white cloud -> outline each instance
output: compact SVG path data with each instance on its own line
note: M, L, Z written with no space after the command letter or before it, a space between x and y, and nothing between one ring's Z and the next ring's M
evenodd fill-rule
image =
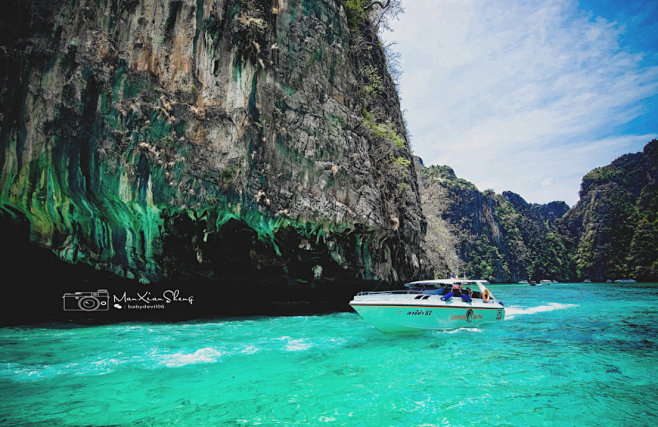
M617 135L614 130L643 113L642 101L658 93L658 67L641 67L642 55L620 48L619 41L624 25L587 16L577 9L577 2L569 0L522 1L518 0L412 0L405 2L406 10L391 37L399 42L404 74L401 83L403 106L407 112L414 150L428 164L446 164L453 167L458 176L472 181L481 189L494 182L496 192L516 191L529 201L543 203L553 200L564 200L571 205L576 202L581 177L595 167L604 165L624 153L640 150L654 135Z

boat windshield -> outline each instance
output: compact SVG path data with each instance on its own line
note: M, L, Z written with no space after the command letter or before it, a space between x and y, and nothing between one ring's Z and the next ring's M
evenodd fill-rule
M430 283L411 283L405 285L408 289L409 294L410 293L435 294L442 294L443 290L445 289L445 285L442 285Z
M417 293L432 294L445 295L454 290L466 291L469 287L473 292L473 298L481 298L481 295L486 288L487 281L479 280L457 279L444 279L442 280L435 280L412 282L404 285L409 289L409 293Z

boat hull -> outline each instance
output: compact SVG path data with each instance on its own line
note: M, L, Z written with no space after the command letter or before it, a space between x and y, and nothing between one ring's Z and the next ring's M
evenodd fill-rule
M386 333L415 332L423 330L440 330L467 327L476 327L483 324L490 324L504 320L505 312L503 306L485 307L465 304L455 305L424 305L384 304L363 304L352 302L351 305L361 317L381 332Z

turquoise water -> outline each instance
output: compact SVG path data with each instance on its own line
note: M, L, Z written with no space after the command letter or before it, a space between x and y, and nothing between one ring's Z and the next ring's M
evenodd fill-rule
M226 319L172 324L125 323L106 326L78 327L60 324L0 329L0 426L144 426L343 425L368 426L503 425L512 426L549 425L567 426L658 425L658 325L658 285L558 285L535 287L524 285L491 285L494 294L505 302L507 320L491 327L404 335L383 335L352 313L304 317Z

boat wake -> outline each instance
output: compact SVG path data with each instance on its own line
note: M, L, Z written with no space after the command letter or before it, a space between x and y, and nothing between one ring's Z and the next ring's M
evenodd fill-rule
M574 304L549 303L548 305L544 305L540 306L524 308L517 306L511 306L506 309L505 316L505 320L510 320L517 316L522 315L526 315L533 314L541 312L546 312L565 309L574 307L578 307L578 305Z
M452 334L462 332L474 332L481 333L485 331L483 329L475 328L460 328L455 330L450 330L444 331L445 333Z

